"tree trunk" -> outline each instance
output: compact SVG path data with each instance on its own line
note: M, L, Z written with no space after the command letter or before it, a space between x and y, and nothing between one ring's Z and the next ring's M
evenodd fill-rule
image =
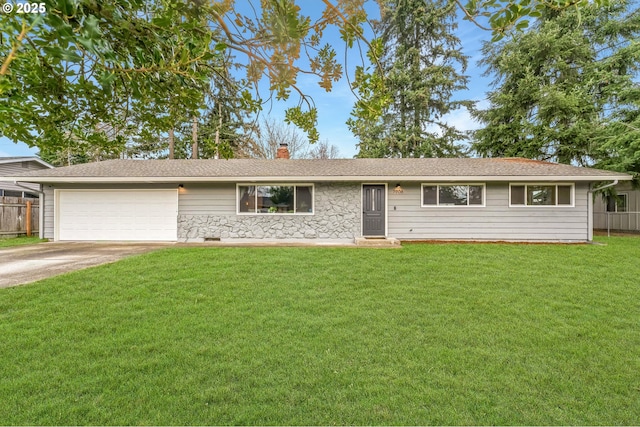
M198 125L197 118L194 114L193 118L192 135L193 144L192 145L192 159L198 159L198 152L197 133L197 129Z
M172 127L169 131L169 159L174 159L175 157L174 151L175 147L174 134L174 130Z

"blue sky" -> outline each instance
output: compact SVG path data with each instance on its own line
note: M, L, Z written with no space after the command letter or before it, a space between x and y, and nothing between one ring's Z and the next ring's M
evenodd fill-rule
M305 75L300 77L298 81L300 88L313 97L318 111L318 127L321 141L327 141L339 148L341 157L351 158L357 153L356 140L350 132L345 123L348 118L356 98L351 92L345 77L336 83L332 91L328 93L317 85L317 80ZM457 94L457 98L474 100L482 103L485 98L485 93L489 88L490 79L482 76L483 70L478 67L477 62L481 57L481 48L483 40L488 40L491 36L489 32L485 31L466 21L460 19L457 34L462 43L463 51L469 58L467 74L470 78L467 91ZM17 144L3 137L0 140L0 156L13 156L34 155L38 150L21 143ZM465 110L458 110L448 116L447 121L461 130L468 130L478 128L477 123L473 122ZM272 106L266 105L262 113L262 117L273 117L280 120L284 119L284 110L288 107L297 105L298 99L293 97L287 102L275 102ZM349 53L348 62L351 70L360 63L359 54L354 51ZM335 34L330 34L327 41L333 44L339 52L342 43ZM306 12L307 3L303 3L303 13Z
M312 96L318 111L318 127L321 141L327 141L339 148L341 157L352 158L357 152L357 141L351 133L345 123L349 117L356 98L350 89L346 77L334 85L332 91L328 93L318 86L317 79L304 75L299 77L298 83L302 90ZM491 79L483 76L484 69L480 69L477 64L481 57L481 48L484 40L490 40L491 33L481 29L468 21L462 19L460 12L456 34L461 41L463 53L468 56L468 68L466 73L469 77L468 90L457 94L455 99L467 99L478 101L478 106L483 106ZM460 109L448 115L447 121L461 130L470 130L479 128L477 123L473 121L465 109ZM266 105L262 115L284 120L284 110L288 107L297 105L297 98L293 97L286 103L274 104L270 111ZM355 48L348 55L348 68L351 76L357 65L361 65L360 54ZM344 45L336 33L325 35L329 42L334 46L340 55L343 51L339 48ZM371 18L373 13L377 13L377 6L370 3L373 7L369 9ZM303 12L308 11L306 2L303 7Z

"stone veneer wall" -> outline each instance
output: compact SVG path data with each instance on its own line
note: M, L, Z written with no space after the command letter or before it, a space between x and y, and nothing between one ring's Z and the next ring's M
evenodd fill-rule
M361 186L357 184L334 184L316 183L314 187L315 215L282 215L272 214L238 215L233 211L226 215L178 215L178 241L201 241L206 238L235 239L239 238L254 239L352 239L360 235L361 223Z

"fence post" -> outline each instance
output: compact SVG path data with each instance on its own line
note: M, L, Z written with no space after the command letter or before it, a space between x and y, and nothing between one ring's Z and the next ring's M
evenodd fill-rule
M32 203L29 199L26 202L26 235L31 238L32 232Z

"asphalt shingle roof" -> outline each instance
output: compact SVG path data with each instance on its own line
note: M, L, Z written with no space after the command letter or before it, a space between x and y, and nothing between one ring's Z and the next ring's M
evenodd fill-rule
M349 159L327 160L268 160L246 159L214 160L112 160L30 172L10 177L25 181L42 182L70 181L79 182L128 182L194 181L273 180L284 179L348 181L366 179L450 179L507 180L515 178L536 178L551 180L572 179L586 181L617 179L632 179L629 175L609 171L517 158L406 158L402 159Z

